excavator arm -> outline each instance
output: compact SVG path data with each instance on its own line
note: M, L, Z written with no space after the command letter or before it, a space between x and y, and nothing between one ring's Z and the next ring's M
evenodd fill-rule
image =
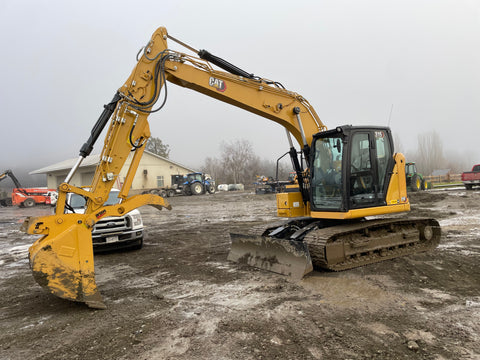
M104 304L96 285L95 278L91 232L96 221L106 216L119 216L133 209L147 204L170 209L170 205L161 197L153 195L127 197L150 132L147 117L162 108L166 100L166 82L189 88L276 122L286 128L290 143L292 156L296 154L290 134L302 145L304 152L308 153L313 134L326 129L307 100L297 93L286 90L278 83L249 74L229 63L205 51L195 51L199 57L170 50L166 42L169 38L184 44L169 36L165 28L161 27L151 37L131 74L107 105L92 130L90 137L80 150L80 156L64 182L59 187L59 195L55 215L26 219L21 229L28 233L41 236L29 249L30 264L36 281L47 290L60 297L85 303L92 308L105 308ZM109 121L110 125L105 138L99 162L89 191L69 184L75 172L93 149L94 144ZM128 156L133 151L134 155L120 191L121 204L114 206L103 205ZM85 214L65 214L65 199L69 191L84 196L87 200ZM207 59L230 72L214 70ZM301 178L303 170L296 160L297 173ZM154 108L163 94L161 105ZM307 192L303 200L307 202Z

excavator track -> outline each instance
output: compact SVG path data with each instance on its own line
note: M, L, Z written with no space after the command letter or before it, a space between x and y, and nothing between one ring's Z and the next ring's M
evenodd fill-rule
M433 249L439 244L441 235L440 224L434 219L425 218L409 219L385 219L337 223L328 222L321 220L302 218L267 228L257 226L242 234L230 234L232 244L228 259L229 260L289 276L293 279L298 280L314 269L325 269L335 271L345 270Z
M303 240L307 243L313 267L337 271L345 270L411 254L431 250L439 245L441 234L440 224L434 219L422 218L418 219L395 220L391 219L373 220L313 230L306 235Z

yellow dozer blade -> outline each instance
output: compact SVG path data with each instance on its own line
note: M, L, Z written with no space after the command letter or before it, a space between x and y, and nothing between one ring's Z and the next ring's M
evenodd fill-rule
M228 260L241 263L288 276L293 280L300 280L305 275L313 270L312 262L307 244L301 241L282 239L275 239L265 236L258 236L230 233L231 248L227 258Z
M105 309L106 307L97 288L95 280L93 251L91 230L84 225L84 215L70 214L62 218L63 222L59 224L57 219L55 226L51 226L48 234L37 240L29 249L29 259L33 275L37 283L56 296L66 299L86 303L90 308ZM23 226L29 229L29 233L35 233L35 229L40 222L42 227L51 220L53 221L54 216L42 218L46 221L42 222L39 218L28 218Z

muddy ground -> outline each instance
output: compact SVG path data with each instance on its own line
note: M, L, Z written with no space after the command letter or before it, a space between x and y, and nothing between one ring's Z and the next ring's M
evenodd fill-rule
M0 359L332 359L480 359L480 191L455 190L430 191L411 195L414 215L435 217L440 221L443 233L441 243L436 250L338 273L315 271L298 283L290 282L283 276L228 262L229 232L242 232L256 225L275 221L275 201L273 195L256 195L246 192L221 193L195 197L176 197L171 200L174 210L159 212L149 207L141 208L146 228L144 249L95 256L97 285L105 300L108 310L91 310L84 305L62 300L47 293L32 279L26 251L35 238L19 232L20 223L25 216L49 213L51 209L44 206L33 209L0 208Z

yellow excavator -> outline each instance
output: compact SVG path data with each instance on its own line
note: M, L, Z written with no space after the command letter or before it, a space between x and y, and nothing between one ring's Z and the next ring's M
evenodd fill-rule
M135 208L148 204L160 208L171 208L164 198L152 194L128 196L133 179L150 133L147 119L150 114L161 109L167 101L167 82L191 89L243 109L280 124L285 128L290 147L290 155L299 186L277 195L278 216L292 218L279 225L242 234L231 234L231 249L227 259L281 273L298 280L314 268L342 270L434 248L440 241L440 226L435 219L413 219L381 216L410 210L405 178L405 157L394 151L391 130L386 127L341 126L328 130L307 100L297 93L285 89L281 83L251 74L204 50L199 51L168 34L164 27L159 27L137 55L137 63L131 74L104 109L91 132L91 136L81 148L78 160L60 187L55 215L26 219L22 227L26 233L41 236L29 249L30 265L36 282L60 298L86 303L91 308L106 308L96 284L91 232L96 221L107 216L120 216ZM92 150L95 143L106 124L110 123L99 162L89 191L69 184L75 172ZM133 151L134 155L119 195L121 201L118 205L103 206L128 156ZM70 192L87 198L85 214L64 213L66 195ZM169 40L180 45L193 55L171 50L167 44ZM301 145L300 153L295 147L293 138Z

